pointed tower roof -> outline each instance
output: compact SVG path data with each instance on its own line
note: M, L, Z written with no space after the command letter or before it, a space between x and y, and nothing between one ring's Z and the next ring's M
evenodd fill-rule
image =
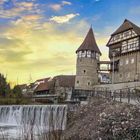
M112 35L112 36L127 30L132 29L139 35L140 35L140 27L139 27L130 21L126 19L125 19L123 23Z
M79 51L89 50L94 51L100 54L101 56L101 53L96 43L96 42L93 32L92 27L91 27L88 32L83 42L79 48L77 49L76 53Z

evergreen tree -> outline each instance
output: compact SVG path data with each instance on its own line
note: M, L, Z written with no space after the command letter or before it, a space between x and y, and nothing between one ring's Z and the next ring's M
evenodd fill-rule
M0 74L0 96L6 97L10 92L11 91L10 86L10 85L6 80L6 79L3 74Z
M15 96L19 98L22 97L22 91L19 85L15 85L13 89L13 92Z

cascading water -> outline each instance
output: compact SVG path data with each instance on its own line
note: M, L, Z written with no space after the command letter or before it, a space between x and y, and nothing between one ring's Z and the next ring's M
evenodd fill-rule
M34 132L35 133L42 131L40 132L46 132L56 130L64 130L66 126L67 114L67 106L65 105L20 105L22 106L15 105L11 106L0 106L0 128L4 128L4 127L8 128L12 128L10 130L15 130L13 128L16 127L16 130L13 132L16 132L16 134L22 131L22 132L27 133L30 131ZM6 131L8 134L6 135L10 135L10 132L11 131Z

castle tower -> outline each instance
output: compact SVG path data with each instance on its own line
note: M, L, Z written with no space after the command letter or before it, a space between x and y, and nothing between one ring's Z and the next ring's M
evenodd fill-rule
M112 83L118 83L127 82L140 81L140 27L139 27L130 21L126 19L120 27L112 34L110 39L107 44L107 45L109 48L109 57L112 63L111 67Z
M81 45L77 50L76 52L77 56L76 73L75 85L75 89L88 90L92 90L94 85L98 84L98 71L97 73L98 64L101 53L96 43L92 28L90 28L88 33L86 37Z

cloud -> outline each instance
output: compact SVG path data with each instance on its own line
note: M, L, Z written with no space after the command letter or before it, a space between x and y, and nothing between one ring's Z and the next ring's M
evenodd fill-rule
M4 37L6 38L0 38L0 57L2 61L3 59L3 62L8 62L8 63L12 62L16 62L17 63L18 61L22 62L20 61L24 61L24 57L28 54L32 53L31 52L26 43L23 42L25 41L18 39L11 39Z
M69 21L77 16L79 16L79 14L77 13L75 14L69 14L62 16L54 16L50 18L50 21L53 21L60 24L69 22Z
M26 15L22 17L22 20L25 21L37 21L42 18L42 16L35 14L29 14L31 15Z
M72 3L68 1L63 1L60 3L50 4L49 6L52 10L57 11L61 10L63 6L68 5L72 5Z
M33 2L23 2L13 1L13 5L10 9L6 9L6 10L2 7L4 6L1 6L0 11L0 18L4 18L8 19L11 18L22 17L22 16L35 13L38 14L40 13L40 10L38 8L38 4L36 4Z
M36 5L32 2L20 2L15 5L17 6L26 8L26 10L32 10Z
M59 11L62 7L62 5L60 4L52 4L48 6L55 11Z
M81 34L79 34L79 31L81 31L83 27L88 27L87 23L82 21L78 21L73 28L72 30L71 27L67 27L63 28L64 32L63 33L58 29L58 25L56 24L52 24L48 22L43 25L43 29L41 30L35 30L31 32L30 36L31 37L23 40L28 43L29 46L32 51L32 53L25 55L24 54L24 59L19 63L12 65L10 69L12 74L12 69L17 69L23 73L21 74L25 74L30 70L32 71L34 78L36 75L36 78L42 77L46 75L51 76L61 74L70 74L75 72L75 52L76 48L80 45L81 41ZM22 77L22 81L27 81L26 76ZM69 30L66 30L65 28L69 28Z
M1 72L7 72L9 81L16 81L18 75L19 79L19 83L28 82L29 74L32 73L33 80L43 77L59 75L60 74L70 74L75 73L75 67L76 57L75 50L79 47L83 40L90 26L86 20L75 20L69 24L57 24L53 22L44 22L38 25L38 19L40 19L40 14L39 17L33 14L28 14L30 15L25 15L21 18L17 20L13 20L10 25L2 25L2 29L5 31L0 31L2 35L0 39L1 44L0 49L0 62ZM59 22L62 23L69 22L73 18L80 14L67 14L71 16L64 15ZM99 45L102 44L104 40L100 38L102 38L99 33L98 39ZM41 28L38 30L34 30L34 27L38 27L37 26ZM31 24L28 23L30 20Z
M62 5L72 5L72 3L68 1L62 1Z
M0 4L2 5L5 1L4 0L0 0Z

